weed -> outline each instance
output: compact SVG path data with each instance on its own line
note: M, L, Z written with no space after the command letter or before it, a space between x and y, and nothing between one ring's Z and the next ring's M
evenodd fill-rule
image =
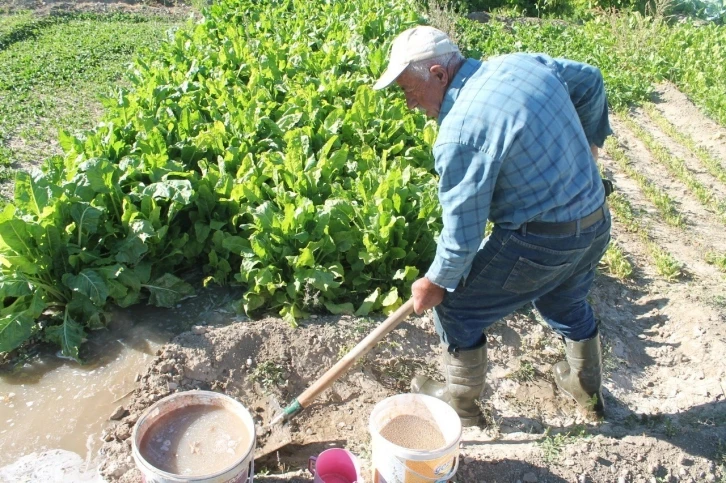
M667 438L669 439L677 435L679 431L677 427L673 425L673 424L670 418L666 418L664 422L665 433Z
M629 429L635 429L638 425L640 421L639 417L634 413L630 413L625 419L623 422L624 426Z
M613 350L613 346L608 339L603 339L602 344L602 359L603 371L605 375L609 374L616 370L619 366L625 362L623 359L619 358L614 354Z
M716 453L714 456L714 462L718 467L720 474L720 478L719 482L723 483L726 482L726 442L719 439L717 446Z
M564 447L577 441L588 437L589 435L583 426L578 426L565 433L559 433L553 436L550 433L551 428L547 428L545 432L545 437L537 443L542 449L545 462L549 464L555 463L559 458Z
M522 383L530 382L534 381L536 374L536 370L531 362L526 360L522 360L518 369L508 374L506 378Z
M260 384L265 388L269 388L281 385L285 381L284 376L284 368L279 364L272 361L264 361L255 367L250 377L251 380Z
M722 272L726 272L726 253L707 252L705 256L707 263L714 265Z
M717 307L726 309L726 296L720 295L715 295L712 300L712 303Z
M459 37L456 22L457 16L451 4L443 0L428 0L427 3L428 6L427 13L430 25L444 32L457 44L459 43Z

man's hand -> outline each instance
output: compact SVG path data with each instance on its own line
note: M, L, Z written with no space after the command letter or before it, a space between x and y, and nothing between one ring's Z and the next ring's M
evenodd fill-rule
M591 152L595 161L597 161L599 156L599 150L597 146L595 145L591 145Z
M417 280L412 286L412 295L414 303L414 310L418 315L422 314L425 310L432 308L442 302L445 293L445 289L433 283L424 277Z

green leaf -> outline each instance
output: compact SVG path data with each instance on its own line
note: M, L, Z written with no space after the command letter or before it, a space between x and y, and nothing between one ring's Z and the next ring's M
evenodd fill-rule
M105 327L105 319L102 310L89 298L81 293L75 292L67 306L67 311L74 320L82 320L86 327L87 327L93 330Z
M88 203L78 202L71 207L71 215L79 231L79 238L81 233L94 234L98 231L99 222L103 212L102 210Z
M148 251L148 247L140 237L136 236L130 236L119 245L117 249L118 251L115 256L115 260L120 263L127 264L132 266L137 264Z
M335 315L346 314L351 315L354 313L355 309L352 303L348 303L336 304L330 301L324 300L323 302L326 308L330 313Z
M376 288L371 294L364 299L364 301L355 313L356 316L364 316L368 315L370 311L374 310L379 298L380 294L380 289Z
M420 271L415 267L411 266L407 266L403 269L400 269L396 271L393 277L393 280L402 280L408 282L415 281Z
M63 324L46 328L45 333L46 339L55 343L61 346L63 356L70 357L79 362L79 350L80 346L84 340L85 334L82 326L74 320L66 313Z
M398 301L400 301L397 288L393 287L382 297L381 304L384 307L393 306Z
M5 276L0 276L0 298L11 297L19 297L32 294L33 290L28 280L24 277Z
M108 289L101 275L93 269L84 269L77 275L65 274L62 280L64 285L73 291L78 292L86 296L93 301L93 303L100 307L105 303L108 296Z
M0 352L8 352L17 348L24 342L29 339L32 334L33 327L35 323L33 318L29 317L26 313L22 312L21 313L9 314L0 318Z
M22 171L16 172L15 187L15 194L14 201L17 206L41 218L46 207L48 206L53 194L50 186L42 182L43 178L39 176L34 176Z
M174 307L181 299L194 293L193 287L177 277L168 273L147 284L142 284L142 286L150 291L149 302L152 305L170 308Z

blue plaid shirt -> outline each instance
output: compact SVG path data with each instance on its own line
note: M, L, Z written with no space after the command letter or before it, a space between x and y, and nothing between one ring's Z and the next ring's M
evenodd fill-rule
M604 188L589 145L602 146L606 136L612 133L609 126L603 80L599 70L589 65L539 54L510 54L483 61L467 59L452 81L443 99L438 122L441 127L433 149L436 170L439 175L439 198L443 212L443 229L438 243L436 256L426 275L429 280L452 291L468 273L473 259L483 240L487 219L506 229L516 229L528 221L565 222L579 219L595 211L604 201Z

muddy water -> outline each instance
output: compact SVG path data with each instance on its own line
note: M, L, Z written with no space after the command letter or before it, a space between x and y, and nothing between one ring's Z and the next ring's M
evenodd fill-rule
M243 422L231 412L223 408L209 405L195 405L178 409L162 417L148 430L140 444L139 450L144 458L155 467L170 473L187 476L198 476L211 474L224 470L243 458L249 452L251 439Z
M0 367L0 468L27 454L52 449L61 449L75 452L88 461L94 458L101 445L101 433L114 409L129 399L124 397L135 387L136 374L143 373L159 348L176 334L196 324L207 323L225 323L235 319L234 313L227 307L233 298L225 292L209 291L182 302L174 309L163 309L141 306L113 313L113 322L109 329L91 333L84 349L84 364L80 365L73 361L59 357L56 352L39 353L26 363L14 368Z
M383 427L380 434L387 440L399 446L413 450L432 450L440 448L444 446L446 442L440 430L432 423L426 419L412 415L404 415L396 417Z

